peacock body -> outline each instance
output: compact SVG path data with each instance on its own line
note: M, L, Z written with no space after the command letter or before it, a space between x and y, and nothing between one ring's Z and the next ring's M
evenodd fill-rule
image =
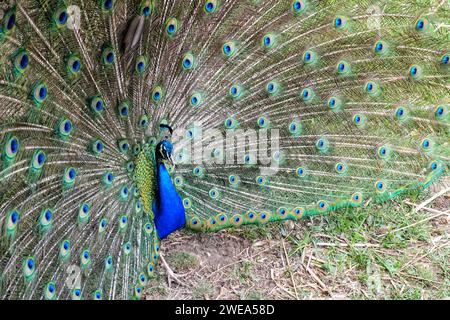
M11 299L138 299L157 266L161 240L182 226L197 231L216 231L223 228L300 218L391 199L410 189L424 189L447 172L450 157L449 4L446 0L377 1L373 0L303 0L291 1L247 0L96 0L20 0L1 3L0 48L0 240L0 297Z

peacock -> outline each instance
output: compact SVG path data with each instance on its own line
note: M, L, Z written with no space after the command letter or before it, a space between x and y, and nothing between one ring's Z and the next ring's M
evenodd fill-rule
M212 232L250 224L263 225L272 221L297 220L328 213L343 214L341 208L362 207L390 200L410 190L423 190L448 173L450 154L450 28L450 4L445 0L77 0L10 0L0 2L0 298L4 299L140 299L160 260L164 239L182 227L197 232Z

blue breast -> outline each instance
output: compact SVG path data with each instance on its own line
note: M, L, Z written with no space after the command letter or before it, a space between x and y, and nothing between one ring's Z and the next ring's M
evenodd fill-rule
M155 224L159 237L162 239L166 237L171 233L185 226L185 210L182 201L173 184L170 176L164 164L160 163L157 167L157 198L153 205L153 210L155 214Z

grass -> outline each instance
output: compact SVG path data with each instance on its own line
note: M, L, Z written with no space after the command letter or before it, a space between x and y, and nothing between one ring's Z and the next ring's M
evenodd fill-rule
M288 221L270 224L263 227L249 226L234 230L225 230L215 234L198 234L182 231L172 236L163 245L163 250L168 253L168 262L186 284L182 286L174 283L169 287L164 269L160 267L157 272L156 287L165 287L165 292L157 298L168 299L176 298L197 299L441 299L450 298L450 216L443 215L435 219L429 219L434 213L423 210L416 212L410 203L422 203L430 194L410 193L393 202L354 209L344 209L328 216L309 218L301 222ZM444 195L426 206L443 212L450 207L449 195ZM146 291L152 291L151 286Z

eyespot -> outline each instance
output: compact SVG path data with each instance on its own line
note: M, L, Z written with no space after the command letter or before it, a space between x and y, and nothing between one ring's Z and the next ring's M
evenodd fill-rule
M209 192L209 194L210 198L215 200L219 198L220 194L219 190L216 188L212 188Z
M64 140L69 138L73 128L72 123L69 119L64 118L60 119L60 120L58 125L56 131L59 137Z
M384 193L386 190L386 184L382 181L376 181L374 187L375 185L375 188L376 192L380 193Z
M189 52L185 54L182 60L182 66L184 70L190 70L194 68L195 63L195 59L194 55L190 52Z
M375 54L381 56L385 55L388 51L388 44L385 42L381 40L380 40L376 42L373 48Z
M241 181L239 176L232 174L233 175L229 175L228 180L231 186L235 188L239 186L240 182Z
M25 72L29 65L29 57L26 51L24 50L20 50L16 55L14 59L14 69L17 73L21 74Z
M107 65L111 65L115 62L116 56L114 50L110 47L107 47L102 50L101 58L103 64L109 66Z
M56 26L59 28L65 27L69 16L65 7L57 9L53 15L53 20Z
M348 21L346 17L342 16L338 16L334 19L333 24L333 25L336 30L344 30L348 28Z
M46 100L47 96L48 89L46 85L44 83L40 82L36 83L38 84L35 84L31 92L31 95L33 103L38 107Z
M147 274L150 278L151 277L154 275L154 265L151 261L147 266L146 271L147 269Z
M120 116L120 117L125 118L129 116L129 114L130 106L128 102L122 102L118 107L118 112Z
M152 13L154 8L154 4L153 0L144 0L140 2L142 3L141 4L139 8L139 11L142 16L147 17Z
M271 96L275 96L279 94L281 90L281 87L277 81L271 81L266 84L266 92Z
M64 171L64 179L63 177L64 184L65 186L70 187L74 184L77 174L77 172L75 168L71 167L67 167Z
M56 295L56 286L54 282L51 282L46 285L44 293L45 299L50 300L54 299Z
M152 91L151 97L153 101L153 102L158 103L161 101L164 95L164 92L161 86L156 86Z
M314 51L310 50L306 50L308 51L305 51L302 57L302 61L306 64L308 64L308 65L316 63L318 59L317 55Z
M270 218L271 215L270 214L265 212L261 212L258 217L259 222L264 223L268 222Z
M426 151L430 151L432 150L434 146L434 142L430 138L426 138L422 140L421 145L422 150Z
M257 119L257 125L261 128L268 128L270 124L270 120L266 117L264 116L262 116Z
M366 124L366 119L365 115L359 114L355 114L353 117L353 123L358 127L364 127Z
M295 14L299 14L303 13L306 9L306 5L305 1L301 0L294 0L296 1L292 1L291 7L292 9Z
M192 205L191 201L189 200L191 199L186 198L184 199L183 200L183 205L186 209L190 209Z
M91 144L91 150L94 154L95 155L99 155L103 152L104 148L104 143L100 140L94 140Z
M146 70L148 62L148 60L146 56L142 56L142 55L137 57L135 66L135 70L137 74L142 75Z
M130 242L128 242L124 244L123 247L124 253L127 255L131 252L132 246Z
M342 162L339 162L335 164L335 172L339 174L345 174L347 172L348 168L346 164Z
M35 260L33 257L29 257L25 259L24 258L22 269L25 280L30 281L32 280L35 274L36 269L36 265Z
M208 0L207 2L206 0L204 7L204 11L209 14L209 13L213 13L217 12L219 5L219 1L217 0Z
M333 111L337 111L341 109L343 105L343 102L341 98L337 96L332 96L328 99L327 103L328 107Z
M355 192L351 197L351 203L354 205L358 205L362 204L364 199L363 198L363 194L360 192Z
M4 16L2 20L3 22L3 30L7 33L11 32L14 28L16 24L16 16L15 9L10 9L12 10L7 11Z
M237 52L237 47L236 42L232 41L227 41L229 42L225 42L222 47L222 52L225 57L230 58L235 56Z
M228 118L224 121L224 125L226 129L233 129L237 127L238 123L234 118L230 117L231 118Z
M287 217L288 210L284 207L281 207L277 209L277 212L279 216L283 218Z
M289 131L291 135L296 136L301 135L302 131L302 125L300 121L294 120L289 125Z
M91 111L95 114L101 114L104 109L105 105L105 103L103 99L99 96L95 96L90 98L90 103L89 103Z
M302 178L306 177L307 173L307 171L305 167L299 166L301 167L297 167L295 171L297 176L301 178Z
M329 207L328 203L326 202L327 201L321 200L317 202L317 207L318 211L323 212L327 211Z
M120 152L125 154L129 152L130 146L128 140L124 139L120 140L119 139L118 144L119 150Z
M300 207L297 207L292 209L292 213L296 219L301 219L304 215L304 210L305 212L304 208Z
M124 215L120 217L119 222L119 227L122 232L127 226L128 221L128 217L125 215Z
M129 190L127 186L125 185L121 187L119 193L121 200L125 200L124 201L128 199L129 194Z
M448 106L446 105L441 105L437 107L434 112L434 117L435 115L436 120L442 120L446 119L446 118L448 114Z
M340 61L339 61L336 67L336 70L339 75L349 75L351 72L351 64L344 60Z
M314 99L315 95L315 93L313 89L309 87L302 90L300 95L302 100L307 103L312 101Z
M275 47L276 46L277 38L274 33L268 33L262 37L262 47L265 49L271 49Z
M427 30L429 25L429 23L427 19L423 18L420 18L416 21L415 26L415 30L419 32L422 32Z
M445 66L448 66L449 64L450 58L449 54L445 54L441 57L440 62L441 64Z
M391 154L391 151L389 147L385 146L381 146L377 148L377 154L378 158L383 159L385 160L389 158Z
M201 93L199 92L194 92L191 96L189 101L191 106L194 107L200 106L203 102L203 97Z
M102 294L101 290L96 290L93 294L94 301L95 300L102 300Z
M114 0L101 0L101 9L106 12L112 10L114 5Z
M82 292L81 294L81 290L80 288L76 288L72 290L72 299L75 300L81 300Z
M254 159L253 155L249 154L245 154L247 155L244 155L244 164L247 165L252 165L256 164L256 160Z
M167 20L165 26L166 34L170 37L174 36L177 31L179 27L179 23L177 19L173 17Z
M423 70L421 66L417 65L412 65L409 69L409 74L411 78L415 80L419 80L423 78Z
M193 174L198 177L203 177L204 173L204 168L201 166L195 166L193 170Z
M142 129L146 129L148 127L149 123L148 117L146 115L142 115L140 118L139 123L140 128Z
M70 241L66 239L61 242L60 247L59 254L59 258L64 261L67 260L70 255L71 245L70 246Z
M102 181L105 186L107 187L111 186L114 180L114 176L112 172L105 172L102 177Z
M409 112L407 108L402 106L400 106L396 108L395 113L395 119L401 122L405 122L408 118Z
M242 86L239 84L235 84L231 86L229 90L229 94L232 99L236 100L240 99L243 95L244 90Z
M51 209L44 209L41 211L40 220L40 226L43 227L47 227L51 225L52 223L53 213Z
M8 216L6 227L6 229L7 235L11 235L10 236L14 235L17 229L17 226L20 219L20 214L18 210L16 209L12 209L14 210L9 211Z
M268 184L268 179L266 177L262 176L257 176L255 180L256 180L256 183L260 186L264 186Z
M364 88L365 92L371 97L376 97L380 95L381 91L379 84L373 81L369 81L365 84Z
M329 143L327 139L325 138L319 138L316 142L315 147L316 145L316 149L320 152L327 152L329 148Z
M80 73L82 65L81 60L78 56L72 55L67 59L66 66L67 71L70 76L76 76Z
M4 152L5 156L9 159L14 159L19 151L20 145L19 139L15 136L12 136L7 139L5 144L4 145Z

